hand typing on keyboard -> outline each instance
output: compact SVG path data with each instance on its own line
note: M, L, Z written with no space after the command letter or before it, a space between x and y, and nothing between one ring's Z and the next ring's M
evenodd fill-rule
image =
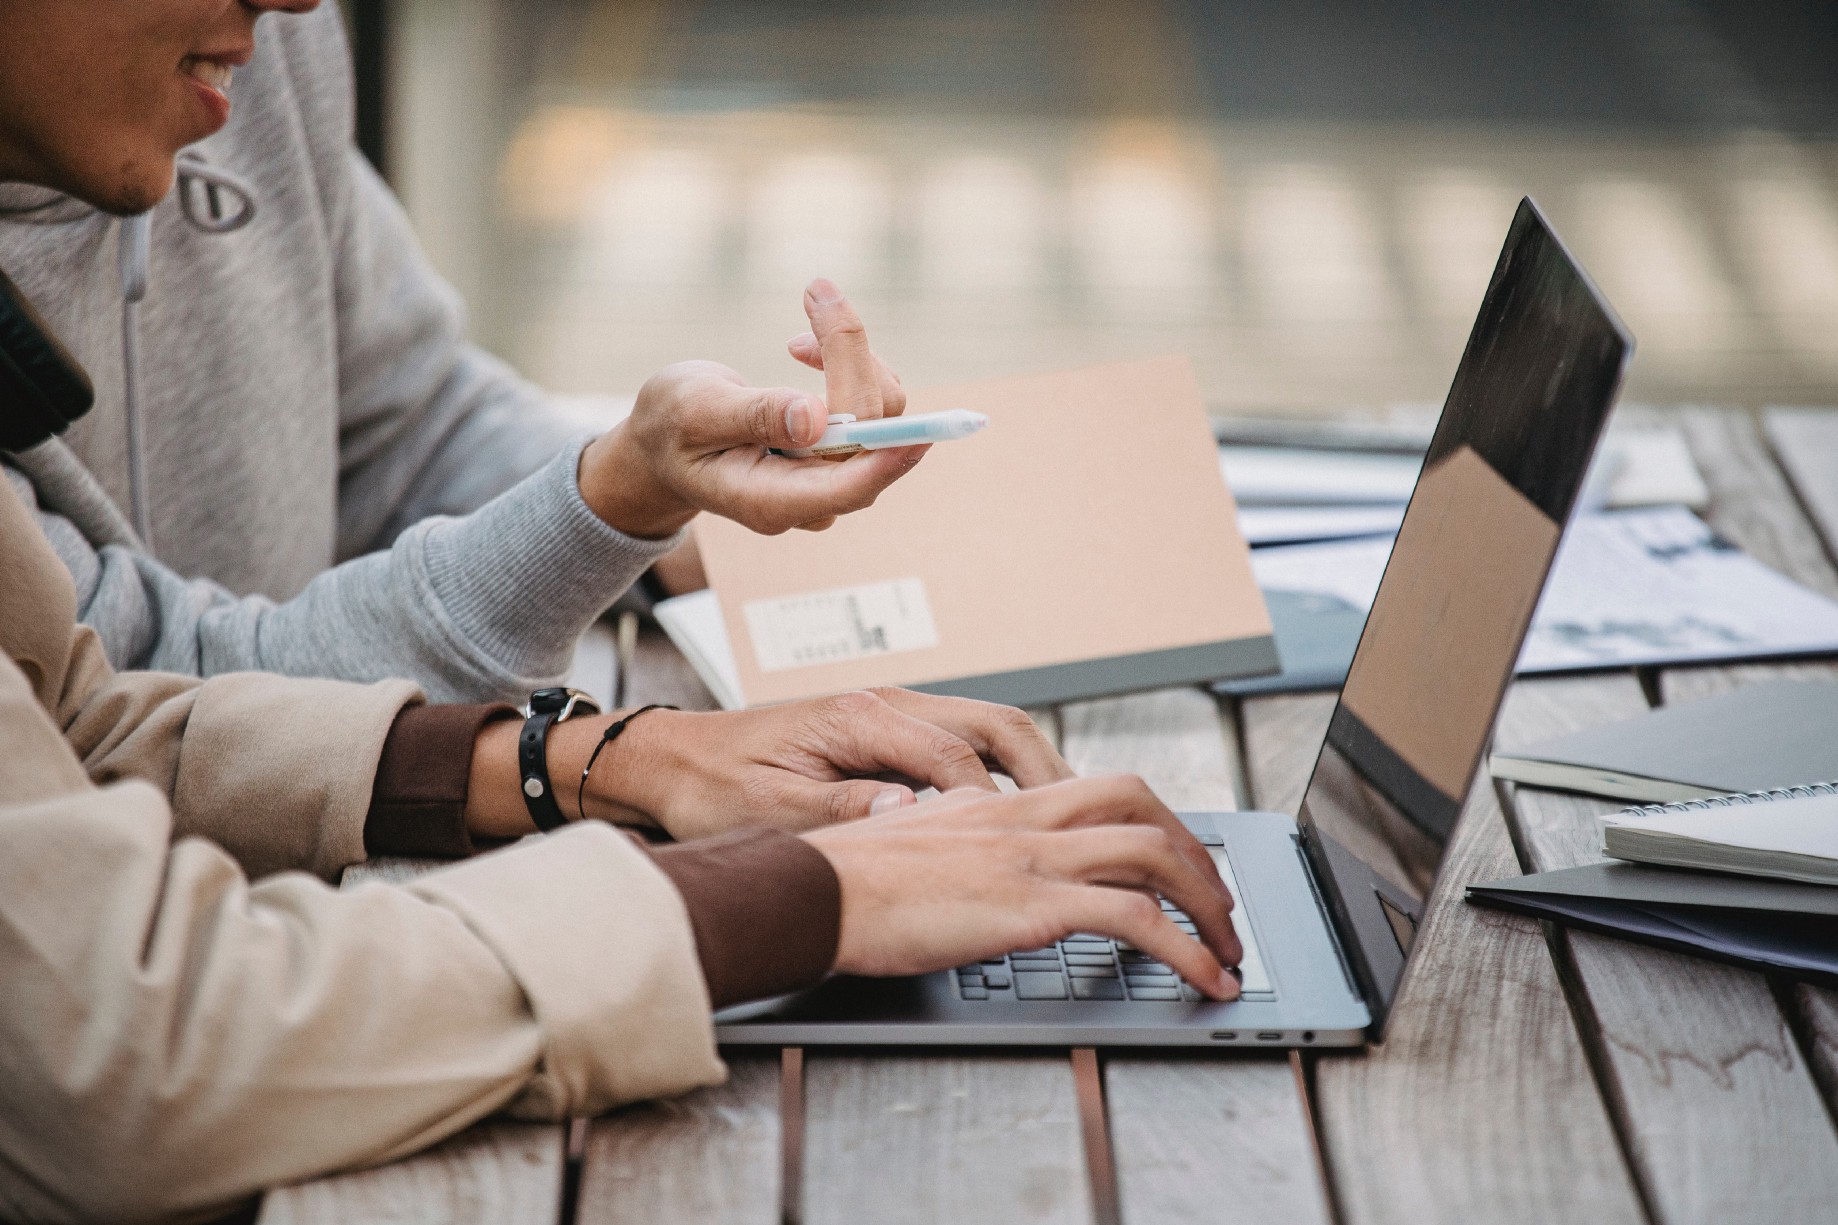
M592 755L614 714L557 723L548 734L547 758L564 816L657 826L682 841L749 827L796 832L915 803L915 791L927 787L997 790L990 771L999 769L1024 789L1071 778L1074 772L1026 714L1011 707L889 688L855 692L749 711L691 712L656 709L635 720L596 758ZM495 736L505 743L476 754L472 791L478 816L473 833L511 838L531 831L517 776L516 741L521 724L505 721L487 727L480 744Z
M831 861L841 882L842 916L837 971L865 975L904 975L942 969L1022 950L1045 948L1076 934L1114 938L1215 1000L1236 999L1239 983L1225 967L1236 964L1244 952L1229 915L1235 904L1208 852L1138 777L1117 776L1060 782L1011 795L963 789L879 816L802 835Z

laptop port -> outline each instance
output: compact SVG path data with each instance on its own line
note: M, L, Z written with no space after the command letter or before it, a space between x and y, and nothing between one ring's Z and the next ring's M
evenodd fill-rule
M1233 1042L1238 1040L1238 1035L1236 1031L1216 1031L1211 1034L1212 1041Z
M1283 1034L1278 1031L1265 1031L1257 1033L1257 1037L1259 1041L1281 1041Z
M1314 1043L1316 1035L1314 1031L1304 1031L1301 1035L1301 1041L1306 1044Z

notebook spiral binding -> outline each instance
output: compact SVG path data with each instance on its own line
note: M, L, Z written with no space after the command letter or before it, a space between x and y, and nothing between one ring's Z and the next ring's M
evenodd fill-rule
M1696 811L1745 805L1797 798L1838 795L1838 780L1756 792L1736 794L1662 804L1631 807L1614 815L1630 817L1656 816L1685 811Z

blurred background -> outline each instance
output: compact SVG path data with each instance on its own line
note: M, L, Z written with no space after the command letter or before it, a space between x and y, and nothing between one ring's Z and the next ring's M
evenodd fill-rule
M860 305L878 350L914 386L1173 351L1191 356L1215 412L1317 413L1441 400L1518 196L1533 194L1624 314L1640 343L1627 398L1653 403L1838 404L1838 7L1827 0L1542 0L1535 4L1422 0L903 0L359 0L348 9L357 37L363 142L405 199L434 261L470 300L474 336L556 391L629 393L662 364L692 355L726 360L755 381L803 383L782 347L803 325L798 294L812 275L834 277Z

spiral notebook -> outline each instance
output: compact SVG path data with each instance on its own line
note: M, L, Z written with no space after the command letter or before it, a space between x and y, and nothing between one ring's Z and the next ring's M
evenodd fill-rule
M1724 872L1838 887L1838 781L1629 809L1602 818L1605 853L1618 859L1662 866Z

